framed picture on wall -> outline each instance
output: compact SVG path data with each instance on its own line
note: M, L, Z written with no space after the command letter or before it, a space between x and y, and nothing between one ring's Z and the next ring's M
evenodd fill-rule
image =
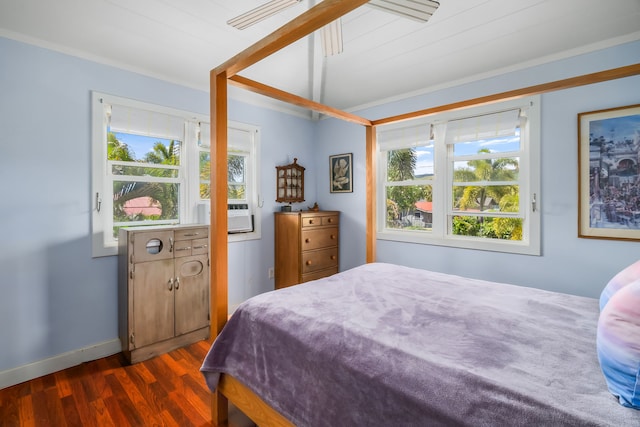
M345 154L333 155L329 157L330 167L330 193L344 193L353 191L352 157L352 153L347 153Z
M578 237L591 238L629 240L640 240L640 104L622 107L582 113L578 115L579 198Z

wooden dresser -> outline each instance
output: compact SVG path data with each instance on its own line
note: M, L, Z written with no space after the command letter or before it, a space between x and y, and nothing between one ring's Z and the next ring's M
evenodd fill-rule
M338 272L339 264L339 211L306 211L302 212L275 212L275 288L278 289L332 275Z
M125 358L132 364L174 349L209 337L209 251L208 226L195 225L120 228L119 233L119 333Z

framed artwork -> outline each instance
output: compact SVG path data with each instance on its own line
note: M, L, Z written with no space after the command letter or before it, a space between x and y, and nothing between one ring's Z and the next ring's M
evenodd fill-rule
M344 193L353 191L352 164L352 153L333 155L329 157L330 167L330 193Z
M625 240L640 240L640 104L591 112L579 113L578 118L579 198L578 237Z

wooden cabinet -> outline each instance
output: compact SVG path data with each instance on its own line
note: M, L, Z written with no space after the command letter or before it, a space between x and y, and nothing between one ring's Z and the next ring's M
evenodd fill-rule
M304 201L304 174L305 168L298 164L297 163L297 158L294 158L294 162L289 165L276 167L277 174L276 181L277 185L276 194L276 202L293 203Z
M196 225L169 227L146 227L122 228L119 232L119 287L118 291L119 305L119 332L124 355L130 363L135 363L174 349L209 337L210 312L209 305L209 255L208 226Z
M275 288L277 289L321 278L337 273L339 266L339 211L319 211L317 212L281 212L275 213Z

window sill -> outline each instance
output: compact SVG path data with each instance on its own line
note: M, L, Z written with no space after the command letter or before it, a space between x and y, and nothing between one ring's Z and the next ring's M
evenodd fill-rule
M383 240L430 245L451 247L456 248L489 251L537 256L541 256L539 245L533 244L529 242L501 241L490 241L486 239L482 239L463 237L459 236L447 238L440 238L427 233L418 235L414 232L398 231L385 231L381 232L377 232L376 239Z

